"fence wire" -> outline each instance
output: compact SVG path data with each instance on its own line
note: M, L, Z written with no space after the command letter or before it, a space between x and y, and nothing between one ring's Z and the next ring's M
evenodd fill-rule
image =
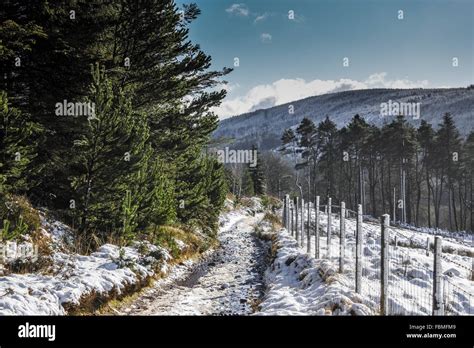
M450 279L446 274L443 278L443 295L444 315L474 315L474 309L473 296L472 292L469 292L453 283Z
M386 315L433 315L434 249L430 239L422 243L406 232L387 225L388 241L388 278ZM306 203L304 209L304 222L301 219L301 206L297 209L291 201L289 212L289 231L297 240L302 249L314 255L316 234L319 233L319 257L331 260L349 280L348 288L356 291L356 229L358 212L345 208L343 229L346 231L341 239L341 205L325 204L319 204L319 230L316 231L316 208L313 203L309 212ZM361 249L361 279L359 291L365 303L377 313L381 313L382 271L381 236L381 225L371 218L361 215L360 233L362 242ZM472 266L462 256L441 252L442 267L441 282L441 297L445 315L459 315L463 314L474 315L472 283ZM461 275L466 277L466 283L460 285L453 282L451 277ZM330 234L328 239L328 225L330 221ZM301 233L302 222L304 226L304 234Z
M388 293L389 303L388 314L393 315L431 315L433 304L433 279L434 275L433 268L433 254L429 255L424 255L416 253L409 253L401 247L397 245L397 239L404 236L390 227L388 230L390 234L389 239L389 282Z

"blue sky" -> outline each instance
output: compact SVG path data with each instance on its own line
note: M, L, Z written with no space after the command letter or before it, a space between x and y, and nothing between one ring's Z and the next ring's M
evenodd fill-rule
M190 25L190 37L193 42L199 43L204 51L212 56L214 68L233 67L235 57L239 57L240 65L227 77L229 94L223 104L217 111L222 118L263 107L268 107L309 96L348 89L388 87L398 88L421 87L458 87L474 83L474 1L470 0L249 0L245 1L211 0L193 0L200 8L203 14ZM349 67L343 67L343 57L349 58ZM289 10L295 11L295 19L288 19ZM458 58L459 66L453 67L453 57ZM403 11L403 19L398 19L399 10ZM191 2L179 0L178 4Z

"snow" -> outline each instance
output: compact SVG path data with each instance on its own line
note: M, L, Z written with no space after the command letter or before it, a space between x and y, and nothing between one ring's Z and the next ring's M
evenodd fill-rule
M73 245L74 241L73 236L73 231L70 227L59 221L47 218L45 210L39 211L41 222L41 231L45 236L50 238L52 242L51 245L54 250L66 250Z
M221 227L218 235L219 247L214 250L210 250L197 261L179 267L179 275L159 280L129 307L119 310L118 314L139 315L237 315L249 314L253 312L252 304L253 300L261 296L263 289L263 283L261 276L265 267L260 268L265 249L253 232L254 226L262 220L263 214L254 212L259 209L260 202L254 202L253 206L239 209L221 216ZM178 274L175 270L171 274Z
M423 101L423 119L437 127L441 120L441 116L448 112L456 116L455 121L461 133L466 135L472 128L472 119L474 115L474 94L471 89L459 88L451 89L375 89L343 92L327 94L294 101L288 104L276 106L263 110L258 110L222 120L213 135L216 139L221 138L233 139L232 146L236 148L246 148L249 144L258 143L260 151L278 148L281 144L280 138L285 129L296 127L305 116L317 124L329 115L339 128L346 125L357 114L361 115L368 123L380 126L388 119L380 116L380 105L389 100L401 102L411 102L415 99ZM418 127L421 119L416 120L408 116L407 121ZM294 106L294 114L288 114L289 104Z
M278 247L276 257L272 265L266 272L265 281L267 285L267 291L260 305L261 310L255 314L262 315L368 315L373 313L369 307L363 304L363 300L361 296L353 291L348 286L349 280L343 275L337 273L335 267L330 261L321 259L317 260L300 249L295 240L286 230L281 230L275 241Z
M65 225L57 221L47 221L42 214L42 230L45 235L51 238L53 250L52 259L52 271L48 274L29 273L25 274L11 274L0 278L0 315L66 315L66 306L79 305L82 298L91 294L98 294L106 296L113 290L121 294L125 287L136 283L143 279L153 276L157 266L161 266L161 271L166 271L167 264L172 258L165 249L143 242L137 243L131 247L122 248L109 244L102 245L96 252L89 255L80 255L67 252L68 243L71 243L71 230ZM138 249L144 249L148 250L146 255L139 254Z
M0 278L0 315L66 315L69 308L79 305L83 299L90 295L102 295L106 298L110 293L122 294L127 287L155 275L157 270L167 276L156 281L153 287L145 291L145 295L158 292L162 294L150 309L149 314L201 314L218 313L223 314L248 313L252 312L250 297L258 297L258 292L263 289L263 283L258 284L257 258L263 250L253 233L255 224L262 219L263 214L257 213L262 208L259 199L251 199L246 207L221 214L219 237L221 248L207 251L201 255L201 260L188 260L176 265L171 265L172 258L167 250L146 242L136 242L132 246L123 248L110 244L103 245L95 252L89 255L79 255L69 251L72 244L72 230L67 226L57 221L47 219L42 212L42 233L50 238L53 251L51 256L52 266L48 274L33 273L21 274L10 274ZM177 247L184 250L188 245L176 238ZM123 314L133 314L135 310L131 306ZM168 291L163 294L165 287Z
M425 231L410 230L399 227L390 227L389 313L399 315L430 315L432 311L433 265L433 248L435 235L430 234ZM474 314L474 283L470 278L473 265L474 248L467 243L465 238L451 238L448 233L444 233L443 242L442 264L443 276L443 297L448 314L461 315ZM364 302L376 313L380 299L380 243L381 237L380 224L363 221L363 248L362 294ZM349 288L353 290L355 286L355 232L356 224L354 218L346 218L346 241L343 278ZM335 267L339 261L339 231L340 223L338 214L333 214L332 222L331 255L330 260ZM327 214L320 211L320 239L321 249L320 254L322 258L327 258ZM312 234L310 240L312 253L314 253L315 238ZM306 254L306 235L303 247L299 247L301 253ZM431 246L429 254L426 253L426 242L428 238ZM398 248L394 248L394 235L397 236ZM315 215L313 210L311 215L314 222Z
M339 250L339 219L335 213L332 220L331 259L327 259L327 214L320 212L321 259L314 259L314 234L310 239L312 251L307 254L306 245L301 247L284 228L272 236L274 258L270 265L267 255L271 245L265 239L272 233L270 223L263 221L263 209L260 199L252 198L239 208L221 214L219 221L219 247L205 252L198 258L175 264L167 250L145 242L138 242L123 248L107 243L90 255L78 255L68 251L72 241L70 228L59 222L49 220L42 216L43 233L51 238L53 252L51 256L52 266L47 273L10 274L0 278L0 315L66 315L69 308L76 306L89 295L122 294L127 288L155 275L157 271L166 275L147 289L129 306L118 310L118 314L181 315L250 314L265 315L377 315L380 295L380 225L369 221L363 222L363 278L361 295L354 290L355 238L355 219L346 218L346 243L343 274L338 272ZM435 236L431 230L391 227L391 253L389 281L389 309L391 314L431 314L433 252L426 253L426 241L433 245ZM471 278L474 248L462 234L452 237L445 233L442 262L444 293L449 295L445 300L448 314L464 315L473 313L474 283ZM176 238L176 243L182 251L187 245ZM398 248L394 249L394 235L397 235Z

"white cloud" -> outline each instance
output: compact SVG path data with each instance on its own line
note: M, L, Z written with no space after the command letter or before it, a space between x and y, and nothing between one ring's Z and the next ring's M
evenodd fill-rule
M247 6L243 3L234 3L236 4L232 4L228 9L227 7L226 12L230 13L231 14L243 17L245 17L249 16L250 12Z
M264 43L268 43L272 41L272 35L268 33L262 33L260 36L261 41Z
M233 98L226 98L220 106L214 109L221 119L231 116L248 112L263 108L267 108L312 96L335 92L359 89L382 88L423 88L428 86L428 80L412 81L407 79L397 80L388 80L385 72L370 75L365 81L359 81L350 79L328 80L321 80L317 79L308 82L301 78L293 79L281 79L270 84L265 84L256 86L250 89L245 95Z
M270 17L273 14L266 12L265 12L261 14L256 12L252 12L245 3L235 3L225 10L225 11L230 14L237 16L254 18L253 22L256 24L259 22L263 21Z
M256 17L254 21L254 23L257 23L266 19L269 17L269 14L266 12L260 15L256 15Z
M381 72L383 73L378 73L370 75L368 79L364 81L368 88L374 88L379 87L400 89L415 88L423 88L428 86L428 80L412 81L407 79L391 80L386 80L387 72Z

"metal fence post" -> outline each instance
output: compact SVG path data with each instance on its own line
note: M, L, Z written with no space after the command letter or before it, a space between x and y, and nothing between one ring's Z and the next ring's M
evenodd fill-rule
M389 221L390 217L389 214L384 214L381 218L381 276L381 284L380 307L381 315L388 315L388 290L389 268L389 227Z
M442 280L442 266L441 262L442 250L442 238L438 236L435 237L434 254L434 261L433 284L433 315L444 315L444 305L442 299L441 278Z
M345 202L341 202L340 211L340 247L339 268L339 272L342 273L344 272L344 267L345 247L345 211L346 213L345 206Z
M302 248L304 246L305 228L305 202L303 198L301 198L301 227L300 244Z
M286 227L286 222L287 218L286 214L287 210L287 206L285 205L287 205L286 194L285 197L283 201L282 216L282 225Z
M319 260L320 255L320 251L319 226L319 211L320 197L316 195L315 200L315 258Z
M327 258L330 259L331 255L331 244L332 226L332 218L331 214L332 206L331 208L332 200L331 198L328 198L327 211L328 216L327 227Z
M356 275L355 279L356 283L356 293L362 294L362 250L363 233L362 226L362 205L358 203L358 207L356 221Z

